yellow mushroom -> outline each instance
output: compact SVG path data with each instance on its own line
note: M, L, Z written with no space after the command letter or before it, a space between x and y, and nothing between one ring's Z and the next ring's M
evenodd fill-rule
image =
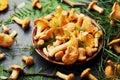
M102 31L97 31L94 36L95 37L94 40L95 46L93 47L98 47L99 45L99 39L100 39L102 35Z
M32 7L38 7L36 8L41 9L42 7L42 6L39 2L39 0L33 0L32 5Z
M78 49L76 47L72 46L68 46L66 51L65 52L64 56L62 58L63 63L67 64L65 65L70 65L75 63L77 61L79 54L78 53Z
M94 1L90 3L88 7L88 10L94 10L100 13L100 14L104 13L104 10L100 7L97 5L97 1Z
M0 0L0 11L2 11L8 8L8 0Z
M13 44L14 40L13 39L16 34L17 34L16 31L13 31L10 35L2 33L0 33L0 46L3 47L9 47Z
M41 32L47 28L48 28L48 22L46 20L42 19L38 19L34 21L34 24L37 29L36 34L34 37L35 40L39 39Z
M91 57L93 54L94 53L99 49L97 48L86 47L85 50L86 50L86 54Z
M96 32L96 28L95 25L93 25L92 21L89 17L85 16L83 20L82 27L83 28L85 32L91 33L95 33Z
M112 22L109 22L113 25L115 22L115 20L120 20L120 9L119 2L115 2L112 8L112 12L110 14L110 21Z
M81 73L80 78L82 78L82 79L86 77L87 78L90 80L98 80L95 76L90 73L90 70L92 69L88 68L86 69Z
M116 39L115 39L108 43L108 46L112 46L117 53L120 54L120 43L119 45L120 41L120 38Z
M3 23L2 26L1 26L3 30L4 33L9 33L9 30Z
M0 60L4 59L6 55L3 53L1 53L0 56Z
M26 57L28 56L22 56L22 60L25 61L26 65L30 66L30 65L34 64L34 60L32 56Z
M17 80L18 77L20 72L23 71L23 67L22 67L18 65L13 65L9 68L12 68L12 73L9 78L9 80Z
M12 17L12 21L13 20L17 23L21 25L23 29L27 29L30 23L30 19L31 18L27 17L26 18L22 20L17 17L13 16L15 17Z
M78 48L79 58L78 56L78 61L85 61L87 59L86 52L84 48Z
M56 76L57 76L62 79L67 80L74 80L74 76L75 77L73 73L71 73L67 75L62 73L58 71L56 72Z
M61 61L64 54L64 52L62 51L57 51L59 52L55 53L55 60L57 61Z

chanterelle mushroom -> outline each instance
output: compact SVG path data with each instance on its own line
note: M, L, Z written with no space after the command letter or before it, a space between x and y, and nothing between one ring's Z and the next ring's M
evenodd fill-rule
M4 59L5 58L5 54L3 53L1 53L0 56L0 60Z
M28 56L22 56L22 60L25 61L26 65L30 66L30 65L34 64L34 60L32 56L26 57Z
M9 30L3 23L2 26L1 26L3 30L4 33L9 33Z
M99 80L97 78L90 73L90 68L85 69L82 73L81 72L80 78L82 78L82 79L86 77L87 78L90 80Z
M12 19L13 20L19 24L23 26L22 27L23 29L27 29L30 23L30 19L31 18L27 17L23 20L19 19L19 18L14 16Z
M101 14L105 11L100 7L98 6L96 1L94 1L90 3L88 7L88 10L91 10L92 9L100 13Z
M67 75L62 73L58 71L56 72L56 76L57 76L65 80L74 80L74 75L75 74L71 73Z
M11 68L13 69L12 73L9 78L9 80L17 80L18 77L20 72L23 71L23 67L22 67L18 65L12 65Z
M110 19L112 26L114 24L115 20L115 19L120 20L120 9L119 2L115 2L112 8L112 12L110 14Z
M8 6L8 0L0 0L0 11L1 11L5 10Z
M112 46L117 53L120 54L120 38L116 39L115 39L108 43L108 46Z
M41 3L40 5L39 0L33 0L32 5L32 7L36 7L40 9L42 8Z

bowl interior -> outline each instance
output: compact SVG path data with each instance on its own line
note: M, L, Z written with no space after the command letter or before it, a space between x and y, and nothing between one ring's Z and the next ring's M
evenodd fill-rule
M81 62L74 62L76 63L71 65L75 65L78 64L76 65L81 64L87 62L91 60L98 55L98 54L102 48L103 44L103 34L99 41L99 45L98 49L92 56L87 58L85 61ZM67 65L62 62L59 62L49 58L45 55L41 49L37 48L35 49L37 53L43 57L45 59L50 62L61 65ZM37 42L38 41L34 40L34 35L35 37L37 29L38 28L34 27L32 35L33 45L34 45L34 47ZM102 31L102 35L103 33L102 28L92 19L90 18L93 24L97 27Z

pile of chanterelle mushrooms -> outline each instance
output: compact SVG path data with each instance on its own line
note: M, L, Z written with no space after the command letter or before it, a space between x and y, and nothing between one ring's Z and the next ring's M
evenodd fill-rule
M71 11L67 11L63 10L59 5L57 8L57 11L46 16L44 16L34 21L34 23L36 30L36 34L34 35L34 39L36 42L36 44L34 45L41 46L42 46L42 49L41 49L43 52L47 57L60 62L64 62L63 63L68 65L73 64L78 61L84 61L88 58L93 56L94 53L98 50L99 44L99 40L103 34L102 33L101 29L99 29L94 23L93 25L92 19L88 17L83 14L77 14L74 9L69 10ZM53 39L51 38L56 38L51 43L46 46L45 46L48 40Z

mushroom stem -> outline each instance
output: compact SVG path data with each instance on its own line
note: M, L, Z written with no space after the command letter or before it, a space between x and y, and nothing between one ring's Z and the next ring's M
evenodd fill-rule
M63 50L67 48L67 47L70 43L70 41L69 41L65 43L58 46L57 46L49 51L48 50L49 57L53 57L55 53L61 50Z
M74 74L72 73L68 75L62 73L58 71L56 72L56 76L57 76L65 80L74 80Z
M9 30L3 23L2 26L1 26L4 32L5 33L9 33Z
M82 79L86 77L87 78L90 80L98 80L95 76L90 73L90 70L92 69L88 68L86 69L82 72L80 76Z
M94 5L93 8L94 10L100 13L103 13L104 10L100 7L96 5Z
M114 48L117 53L120 54L120 46L117 42L117 44L114 44L113 48Z
M36 7L40 9L42 8L41 4L40 3L36 3Z
M69 0L61 0L62 3L63 1L72 7L79 6L86 6L86 4L82 3L75 3Z
M13 20L19 24L22 25L22 28L25 29L27 28L30 22L30 19L31 18L27 17L23 20L19 19L19 18L14 16L12 19Z
M14 38L17 34L16 30L15 32L14 30L9 36L12 38Z
M4 59L5 58L5 54L3 53L1 54L0 55L0 60Z
M17 80L18 76L20 71L18 70L13 70L11 76L10 75L9 80Z
M13 20L20 24L22 24L23 21L17 17L14 16L12 19Z

